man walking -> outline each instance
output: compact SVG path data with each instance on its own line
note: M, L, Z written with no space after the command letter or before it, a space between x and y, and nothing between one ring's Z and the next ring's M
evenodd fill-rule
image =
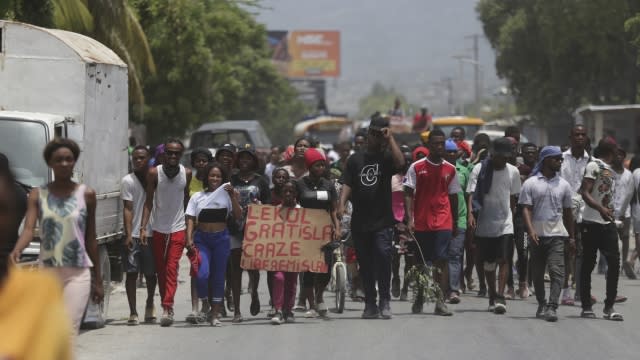
M538 306L536 317L551 322L557 321L557 311L565 270L564 253L565 243L568 242L570 251L575 250L574 229L572 210L572 191L568 182L557 175L563 160L561 149L555 146L548 146L542 149L539 161L532 171L532 176L523 184L518 203L522 206L524 221L530 241L532 261L532 275ZM551 283L549 301L545 297L544 272L548 268Z
M586 205L583 214L581 231L583 250L583 262L580 277L580 286L582 302L582 311L581 316L585 318L595 318L595 314L592 309L592 302L586 300L591 299L591 274L596 263L596 256L598 249L605 256L608 266L606 277L606 295L604 311L604 319L623 321L623 315L615 311L613 306L616 298L619 273L620 269L620 255L618 245L618 237L614 215L615 181L614 170L610 167L617 155L617 145L607 141L600 141L597 150L599 158L595 158L587 165L581 189L581 194Z
M136 146L133 150L131 155L133 172L125 176L121 182L121 197L123 201L123 221L125 233L122 261L126 272L126 280L125 284L130 313L127 325L138 325L139 321L136 306L136 282L140 271L146 278L147 294L144 321L149 323L156 320L154 304L154 294L157 281L150 238L141 238L140 228L146 196L145 187L150 157L150 151L144 146ZM151 227L147 226L145 233L151 235Z
M588 138L586 128L582 125L577 125L572 128L569 136L570 144L570 149L563 153L563 161L560 173L561 177L570 183L573 193L573 215L577 230L582 222L582 212L584 208L584 202L579 192L586 167L591 158L586 149ZM576 233L576 252L574 256L565 248L565 262L566 266L564 286L561 303L563 305L574 305L574 299L571 295L571 290L569 286L569 276L573 273L576 286L575 297L575 301L580 301L580 271L582 260L582 249L579 229Z
M351 222L352 235L360 268L360 273L365 291L365 307L362 317L366 319L383 318L388 319L392 316L390 306L391 256L394 220L392 211L391 190L392 176L404 168L404 158L389 128L389 120L377 113L372 116L367 135L366 151L357 152L349 157L343 177L343 186L338 209L339 218L344 212L347 200L351 199L353 210ZM379 305L376 305L376 281L380 295Z
M414 163L410 166L404 182L405 200L405 212L410 233L415 231L415 237L420 249L419 253L421 264L433 263L438 270L434 276L434 280L438 282L441 290L440 296L436 301L434 314L448 317L452 315L444 302L444 294L449 288L447 260L451 239L457 236L458 194L461 190L456 174L456 167L443 159L445 155L445 135L439 128L430 132L427 144L429 149L429 155L425 158ZM421 290L412 309L414 313L421 313L424 296ZM464 242L464 236L458 245L461 253Z
M514 231L513 218L516 202L516 197L519 193L521 188L520 176L516 167L506 162L513 154L512 142L506 138L499 138L494 141L490 157L484 160L473 168L466 192L474 195L469 197L468 209L472 209L475 205L478 210L478 216L477 223L472 211L468 212L469 228L475 230L476 241L479 247L489 291L489 311L498 314L504 314L507 309L504 294L508 272L508 258L512 253ZM498 280L499 284L496 290L496 269L499 265Z
M149 170L146 183L146 198L140 228L140 237L145 238L148 224L153 210L153 218L152 227L153 233L152 245L156 269L158 277L158 284L162 301L163 313L160 324L164 327L172 326L174 318L174 299L177 288L177 283L179 262L186 244L185 235L186 224L184 211L189 198L189 185L192 175L191 171L178 163L185 148L179 139L169 139L165 144L165 160L163 164Z

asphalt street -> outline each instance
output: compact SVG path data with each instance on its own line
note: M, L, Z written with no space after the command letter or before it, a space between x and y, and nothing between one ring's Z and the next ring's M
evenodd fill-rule
M475 292L464 293L461 304L449 305L455 314L451 317L439 317L432 314L433 304L425 304L425 313L420 315L411 314L411 302L392 301L394 317L390 320L361 320L363 303L348 301L343 314L330 313L327 319L305 319L298 313L295 324L271 325L265 315L269 309L266 276L262 276L260 287L262 310L258 316L252 317L249 312L250 297L246 294L241 297L241 305L245 323L232 325L230 317L223 319L223 327L215 328L205 325L190 325L183 321L190 310L188 267L185 255L182 261L175 310L177 320L173 327L163 329L158 325L127 326L128 307L123 287L118 285L112 293L107 326L101 329L82 332L78 340L77 355L79 359L215 359L303 359L307 360L346 359L457 359L461 358L482 359L637 359L640 348L640 280L628 280L625 276L620 277L619 293L630 297L626 303L616 305L616 310L624 314L625 322L615 322L602 319L605 276L593 274L594 294L599 301L594 307L599 319L580 319L580 307L561 306L558 311L559 319L558 323L549 323L535 318L536 305L535 296L525 300L508 301L506 315L497 315L487 312L488 298L477 298ZM145 289L138 289L138 304L144 305ZM326 300L328 304L333 304L333 297L330 293ZM156 305L159 312L159 298L156 294Z

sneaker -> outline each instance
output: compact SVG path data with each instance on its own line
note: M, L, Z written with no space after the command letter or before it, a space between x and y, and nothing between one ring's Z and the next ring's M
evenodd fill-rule
M127 322L127 325L131 326L135 326L139 325L138 315L136 314L131 314Z
M494 313L499 315L502 314L506 313L507 309L505 299L501 299L499 297L496 301Z
M271 324L274 325L279 325L283 323L283 317L282 313L278 311L275 314L271 319Z
M319 302L316 306L317 311L320 316L326 316L326 315L328 312L328 308L324 302Z
M583 318L587 318L594 319L596 318L596 316L591 307L587 308L583 308L583 309L580 316Z
M392 287L391 289L392 295L395 299L396 298L400 297L401 292L400 287L400 279L396 277L395 276L392 280Z
M487 295L487 289L485 288L480 288L477 294L477 297L486 297Z
M400 296L400 301L408 301L408 290L406 289L402 289Z
M536 313L536 318L541 319L543 319L545 316L546 308L546 304L539 304Z
M424 297L423 292L419 290L417 294L413 304L412 305L412 313L414 314L418 314L422 313L423 309L424 301Z
M215 327L220 327L222 326L222 322L217 318L215 318L211 323L212 326Z
M293 309L294 312L306 312L307 310L305 305L303 305L297 304Z
M237 313L239 314L234 314L234 316L232 320L232 323L242 323L244 320L241 314Z
M272 318L276 315L277 311L276 311L275 307L272 306L268 312L267 314L267 318Z
M435 315L444 316L452 316L453 314L442 300L437 300L436 303L435 307L434 312Z
M190 324L198 324L198 315L196 312L192 312L186 317L185 321Z
M365 319L378 319L379 315L379 311L377 306L375 305L366 305L364 310L362 314L362 318Z
M455 292L452 292L449 297L449 299L448 299L450 304L458 304L460 303L460 299L459 295Z
M494 313L495 312L495 308L496 308L495 304L491 303L490 303L488 307L488 312Z
M161 327L169 327L173 324L174 320L174 315L172 311L170 311L168 312L163 314L161 318L160 323Z
M293 312L289 311L290 312L285 312L284 315L285 323L295 323L295 317Z
M555 307L553 306L548 306L546 312L545 310L544 319L548 322L556 322L558 319Z
M144 319L145 323L155 323L157 318L156 315L155 307L152 305L151 306L146 308L145 310L145 314Z
M637 279L637 277L634 271L632 263L628 261L624 261L623 264L623 270L625 274L628 278L633 280Z
M509 300L513 300L515 297L515 293L513 288L511 287L509 287L505 295L505 299Z
M548 273L545 273L544 276L544 282L550 282L550 277Z
M605 308L607 307L605 307L603 316L605 319L615 321L623 321L623 317L622 314L616 312L613 307Z
M319 315L316 311L315 309L311 309L304 314L305 318L317 318Z
M392 318L392 314L389 303L387 302L381 302L380 306L379 307L380 311L380 315L382 319L390 319Z

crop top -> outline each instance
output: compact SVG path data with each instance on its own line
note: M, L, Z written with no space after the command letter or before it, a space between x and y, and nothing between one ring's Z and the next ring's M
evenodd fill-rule
M230 196L223 188L228 184L223 184L212 192L201 191L193 195L189 201L186 211L186 215L198 218L198 222L205 222L210 223L225 222L228 216L232 211L232 204Z

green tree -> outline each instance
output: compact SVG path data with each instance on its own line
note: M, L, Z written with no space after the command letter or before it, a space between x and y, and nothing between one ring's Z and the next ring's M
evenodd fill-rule
M567 119L575 108L586 103L600 104L607 103L628 103L637 101L637 88L640 72L636 64L638 53L631 43L631 36L625 31L624 24L639 8L638 2L597 0L584 1L572 0L480 0L477 9L485 34L496 53L496 68L499 75L508 80L520 112L534 115L545 125L559 119Z
M375 82L369 94L359 100L359 104L358 119L367 119L375 112L387 113L393 106L396 99L399 99L405 112L410 108L418 108L408 104L405 96L396 91L393 87L386 87L382 84L378 82Z
M271 64L265 28L256 22L253 16L233 1L211 0L197 2L185 0L137 0L132 1L139 14L141 24L150 40L150 45L159 71L145 83L145 93L147 101L143 114L137 114L137 119L147 124L151 140L158 141L167 135L181 135L203 123L225 119L260 119L273 141L282 142L290 140L292 124L304 114L304 108L295 98L295 93L284 78L279 75Z

